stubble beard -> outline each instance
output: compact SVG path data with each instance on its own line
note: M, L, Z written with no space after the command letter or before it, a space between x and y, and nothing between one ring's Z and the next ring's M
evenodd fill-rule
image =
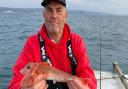
M56 36L58 36L60 32L60 28L59 28L58 24L50 24L49 27L48 27L51 34L51 35Z

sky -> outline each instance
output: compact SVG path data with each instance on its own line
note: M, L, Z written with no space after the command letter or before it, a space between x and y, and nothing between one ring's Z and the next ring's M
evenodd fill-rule
M68 9L71 10L76 10L91 11L100 12L111 13L115 14L128 15L128 0L66 0L67 6ZM41 8L41 4L40 4L42 0L0 0L0 7L8 7L23 8Z

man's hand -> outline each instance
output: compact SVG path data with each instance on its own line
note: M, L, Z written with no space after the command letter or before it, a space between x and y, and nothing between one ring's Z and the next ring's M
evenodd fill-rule
M43 78L44 76L41 74L39 75L33 79L34 78L29 78L29 75L28 78L26 76L26 82L27 80L28 84L23 82L21 84L21 89L47 89L48 88L48 84L47 86L45 79L44 81ZM25 81L25 80L24 79L24 81Z
M67 82L67 84L69 88L70 89L90 89L88 85L89 79L83 79L83 80L77 77L73 77L75 78L71 81Z

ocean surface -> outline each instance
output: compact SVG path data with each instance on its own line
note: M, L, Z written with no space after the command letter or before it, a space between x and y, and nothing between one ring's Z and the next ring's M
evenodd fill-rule
M101 61L102 71L108 71L113 72L113 70L112 66L113 60L117 61L120 65L124 73L128 74L128 16L107 15L96 15L90 14L90 15L86 13L78 11L69 11L69 13L67 21L71 27L72 31L76 32L82 36L86 44L93 69L98 70L100 69L100 59L101 57ZM38 10L36 9L32 10L30 9L28 10L24 9L16 10L10 9L12 10L4 10L0 11L0 89L6 89L12 76L12 68L16 61L18 56L22 49L29 35L37 33L44 21L42 14L42 10ZM101 52L100 54L100 49L101 47ZM100 47L100 42L101 42L101 46ZM101 32L101 37L100 35Z

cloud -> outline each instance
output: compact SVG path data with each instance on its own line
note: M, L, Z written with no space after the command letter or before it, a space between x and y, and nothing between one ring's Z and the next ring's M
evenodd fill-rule
M123 8L126 9L124 8L128 9L128 0L117 0L119 1L115 0L112 0L111 5L112 5L119 8Z
M10 0L0 0L0 7L10 7L23 8L36 8L41 7L41 4L40 4L42 0L11 0L11 3Z

